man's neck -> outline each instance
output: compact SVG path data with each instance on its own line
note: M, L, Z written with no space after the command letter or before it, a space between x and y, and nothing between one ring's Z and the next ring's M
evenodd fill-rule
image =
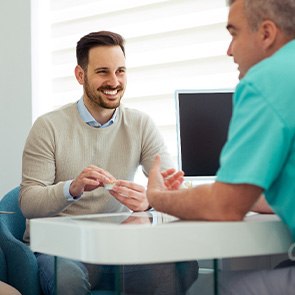
M103 108L96 104L84 98L83 99L85 106L89 112L97 122L103 125L111 119L116 109L109 109Z

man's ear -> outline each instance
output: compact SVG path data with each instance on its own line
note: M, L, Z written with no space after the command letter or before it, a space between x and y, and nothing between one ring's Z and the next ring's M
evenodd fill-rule
M80 83L78 84L84 85L84 78L85 74L83 68L82 70L81 66L77 65L75 68L75 76L77 80Z
M275 23L269 20L266 20L262 22L260 28L260 33L262 44L264 51L268 51L272 49L276 44L277 37L279 32L278 33L279 30Z

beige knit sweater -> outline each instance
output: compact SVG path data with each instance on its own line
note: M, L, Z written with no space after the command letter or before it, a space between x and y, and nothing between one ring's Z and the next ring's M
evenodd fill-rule
M68 201L65 197L63 191L65 181L73 179L87 166L92 164L107 170L117 179L132 180L139 165L142 165L144 172L147 176L155 155L160 153L162 162L162 168L166 169L174 166L159 132L150 118L145 114L136 110L126 108L120 106L117 118L114 124L106 128L95 128L88 125L81 119L75 103L44 115L37 119L30 132L23 153L23 168L20 199L20 208L27 219L43 217L100 213L121 212L129 210L102 188L96 189L90 192L85 192L78 201ZM27 227L24 237L24 241L29 241L29 227L27 221Z

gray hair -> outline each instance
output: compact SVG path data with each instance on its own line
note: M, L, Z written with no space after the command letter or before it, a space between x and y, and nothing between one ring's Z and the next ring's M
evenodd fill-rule
M295 0L244 0L246 18L247 18L250 27L253 31L257 30L262 21L267 20L271 20L288 36L295 38ZM226 0L229 6L238 0Z

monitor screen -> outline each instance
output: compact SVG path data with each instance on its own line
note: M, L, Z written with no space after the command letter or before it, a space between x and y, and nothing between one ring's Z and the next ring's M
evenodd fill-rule
M219 160L221 149L226 141L229 124L232 112L232 97L233 91L227 90L222 90L214 91L213 90L200 92L196 91L176 91L177 136L178 138L178 160L179 168L185 172L185 177L214 177L219 167Z

